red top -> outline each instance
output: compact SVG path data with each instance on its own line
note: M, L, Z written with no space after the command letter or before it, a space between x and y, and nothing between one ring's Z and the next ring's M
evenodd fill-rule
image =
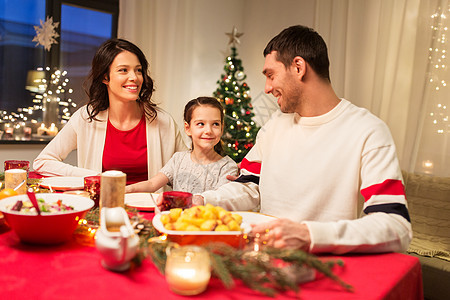
M148 180L147 151L146 128L146 124L145 115L143 115L141 120L137 126L130 130L126 131L122 131L115 128L108 119L105 144L103 154L102 167L102 171L113 170L118 170L127 174L127 184L130 184L146 180Z

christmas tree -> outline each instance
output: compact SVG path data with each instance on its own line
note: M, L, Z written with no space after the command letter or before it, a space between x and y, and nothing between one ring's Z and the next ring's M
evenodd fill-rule
M224 108L225 117L224 132L222 137L224 152L236 162L241 162L249 150L253 147L259 128L253 120L254 115L249 92L250 89L245 81L246 77L242 63L237 54L236 44L240 43L238 38L243 34L238 32L235 26L231 33L227 33L230 37L231 51L231 55L226 58L224 69L225 72L217 82L219 86L213 94L221 103Z

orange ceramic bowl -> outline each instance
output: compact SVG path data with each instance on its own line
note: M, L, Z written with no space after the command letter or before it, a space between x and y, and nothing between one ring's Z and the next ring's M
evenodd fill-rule
M78 221L84 217L89 209L94 206L94 201L88 198L76 195L55 193L42 193L36 195L37 199L42 199L48 203L53 203L62 199L62 203L74 207L74 211L59 213L42 213L40 216L35 213L28 213L13 211L10 209L19 199L24 202L29 200L27 195L19 195L6 198L0 201L0 210L3 214L7 223L16 234L22 242L37 244L56 244L65 242L71 239L73 233L78 225Z
M203 245L209 243L220 242L225 243L234 247L239 248L243 247L246 242L243 236L251 231L251 224L256 224L270 221L274 219L274 217L258 213L238 211L232 213L237 213L243 217L241 227L243 231L183 231L167 230L162 223L160 219L162 214L168 214L170 211L165 211L155 216L152 222L154 226L161 234L165 234L170 241L183 245L188 245L192 244L197 245Z

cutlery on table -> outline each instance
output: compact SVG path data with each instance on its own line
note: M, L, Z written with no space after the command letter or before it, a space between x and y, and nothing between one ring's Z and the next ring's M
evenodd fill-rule
M153 197L152 193L150 193L150 197L152 201L155 206L155 214L159 214L160 212L160 211L154 198Z
M13 190L16 191L24 184L26 180L23 180L20 184L16 186Z
M41 213L36 197L34 192L32 188L31 188L27 190L27 194L31 202L35 208L39 216Z

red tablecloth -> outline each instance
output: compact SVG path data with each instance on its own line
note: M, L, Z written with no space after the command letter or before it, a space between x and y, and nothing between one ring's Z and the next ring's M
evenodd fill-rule
M0 290L2 299L139 299L186 299L186 297L175 295L169 290L164 277L148 259L142 265L123 273L109 272L100 265L101 256L95 247L82 246L74 240L60 246L39 246L22 244L12 231L6 231L0 232ZM345 263L344 267L336 267L334 271L341 278L354 286L354 293L346 291L336 283L326 278L322 278L301 285L299 298L293 292L281 293L276 299L423 299L421 269L417 258L399 253L387 253L389 254L330 256L324 258L341 258ZM259 299L265 297L238 282L233 290L226 290L218 279L213 277L205 293L194 297L198 299Z
M2 299L125 299L186 299L186 297L176 295L169 290L164 278L150 260L145 260L142 265L123 273L114 273L103 268L100 263L101 257L95 247L82 246L74 240L62 245L54 246L23 245L12 231L5 231L5 227L0 227L0 294ZM391 299L396 300L423 299L422 277L420 264L418 258L400 253L389 253L385 254L329 256L323 258L343 259L345 267L337 267L333 270L340 278L354 287L354 292L348 292L331 280L323 277L300 285L301 292L297 295L292 292L279 294L276 299ZM212 278L207 290L200 295L195 296L196 299L260 299L265 297L238 282L232 290L226 290L217 278ZM37 173L29 177L40 178ZM154 214L145 214L148 219Z

